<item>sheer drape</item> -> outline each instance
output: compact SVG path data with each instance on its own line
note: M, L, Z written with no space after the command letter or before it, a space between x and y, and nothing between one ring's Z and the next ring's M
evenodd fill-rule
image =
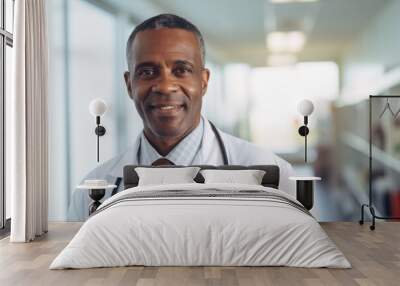
M45 0L17 0L15 4L14 60L13 83L13 92L10 99L10 108L7 118L9 127L7 133L9 145L5 147L8 153L7 165L10 169L9 176L11 192L12 209L11 216L11 233L10 242L24 242L32 240L47 231L48 223L48 165L47 152L48 146L47 137L47 100L48 56Z

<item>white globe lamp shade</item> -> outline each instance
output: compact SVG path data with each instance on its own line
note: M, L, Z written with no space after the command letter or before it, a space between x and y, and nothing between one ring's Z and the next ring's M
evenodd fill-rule
M311 115L314 110L314 106L312 102L309 100L305 99L301 101L300 101L297 108L299 113L303 115L303 116L307 116Z
M97 99L92 100L89 105L89 110L92 115L96 117L98 116L102 116L106 111L107 110L107 106L105 102L101 99L97 98Z

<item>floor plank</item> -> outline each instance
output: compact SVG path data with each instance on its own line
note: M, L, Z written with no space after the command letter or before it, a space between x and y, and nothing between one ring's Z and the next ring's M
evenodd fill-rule
M55 285L60 286L87 285L178 286L182 285L207 286L225 285L234 286L297 285L356 285L367 286L371 285L380 286L400 285L397 279L400 269L400 222L379 222L375 231L370 231L368 225L361 226L352 222L328 222L320 225L343 252L352 264L353 269L317 269L282 267L146 267L142 266L77 270L65 270L49 271L48 267L57 254L63 249L80 227L81 223L51 223L49 233L31 243L9 243L8 238L0 240L0 285L4 286L11 285Z

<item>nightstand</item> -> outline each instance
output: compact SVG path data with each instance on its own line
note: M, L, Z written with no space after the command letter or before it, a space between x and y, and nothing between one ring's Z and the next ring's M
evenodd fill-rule
M85 180L84 184L82 185L77 186L77 189L85 189L89 190L89 196L93 201L89 206L89 215L90 215L97 210L97 209L101 204L100 200L104 197L106 190L107 189L116 187L116 185L110 185L104 180Z
M311 210L313 208L314 200L314 195L313 191L314 181L318 181L321 180L321 177L313 177L295 176L293 177L289 177L290 180L292 180L296 181L296 198L307 210Z

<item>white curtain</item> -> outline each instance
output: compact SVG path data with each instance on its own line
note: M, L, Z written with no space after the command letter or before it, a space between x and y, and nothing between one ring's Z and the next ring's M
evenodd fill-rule
M10 109L6 115L8 122L7 134L9 143L6 148L8 154L6 163L9 168L9 176L11 192L11 231L10 242L28 242L47 231L48 225L48 171L47 112L48 56L45 0L16 0L15 4L14 33L14 49L13 91L10 99Z

